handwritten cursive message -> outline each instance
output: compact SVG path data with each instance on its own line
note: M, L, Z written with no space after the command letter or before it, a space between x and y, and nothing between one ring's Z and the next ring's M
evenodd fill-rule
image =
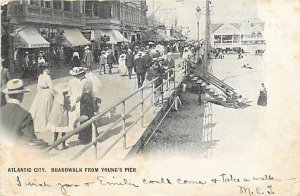
M144 178L140 178L133 180L125 178L117 178L114 176L110 176L112 177L101 175L95 176L95 179L91 181L87 181L80 183L62 182L50 183L45 180L41 179L40 180L34 179L30 181L21 179L20 175L16 177L16 186L20 188L24 187L47 188L58 188L63 195L67 195L69 191L77 188L84 189L88 189L93 186L113 186L139 188L143 186L153 186L157 185L170 186L178 185L195 186L205 186L215 184L230 184L235 186L238 193L242 195L247 195L251 196L256 195L276 195L274 188L273 183L278 182L285 181L268 174L262 176L242 177L237 177L231 174L224 174L224 173L215 177L207 179L192 179L178 178L160 177L156 179ZM264 185L249 188L251 187L244 185L246 184L250 184L250 182L260 182ZM289 180L296 180L296 178L286 179Z

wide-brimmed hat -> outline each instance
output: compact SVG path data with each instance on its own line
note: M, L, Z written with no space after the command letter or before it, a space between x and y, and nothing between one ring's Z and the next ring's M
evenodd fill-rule
M3 93L8 94L21 94L31 92L31 90L27 89L24 88L24 85L22 80L18 79L12 79L7 82L7 88L2 91Z
M85 73L87 70L87 68L79 67L74 67L71 71L70 69L70 73L69 71L70 75L74 76Z
M55 85L54 89L56 90L54 91L61 92L67 92L69 89L68 83L64 82L65 83L60 83L56 85Z
M83 49L89 49L91 47L87 46Z

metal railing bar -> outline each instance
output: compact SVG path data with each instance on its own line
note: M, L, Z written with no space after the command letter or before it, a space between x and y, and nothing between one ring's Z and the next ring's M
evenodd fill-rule
M114 104L113 104L101 113L94 116L83 123L72 131L68 133L64 136L53 143L50 147L45 150L45 152L48 152L59 145L60 144L76 134L77 134L85 128L93 123L97 120L104 116L104 115L117 107L122 104L125 104L125 101L129 99L133 96L139 92L144 90L147 86L152 85L153 85L155 81L159 79L159 77L153 78L150 82L145 84L134 92L130 94L126 97ZM129 114L136 109L139 105L143 104L145 100L155 93L157 89L162 87L163 89L163 85L167 83L171 78L174 78L174 83L176 83L175 76L171 76L173 77L170 77L166 80L159 86L155 89L154 93L150 93L146 98L143 98L141 102L134 107L131 111L126 113L126 115L125 115L120 118L108 128L95 138L95 141L94 141L90 143L78 153L73 157L77 157L76 158L82 155L86 150L97 142L104 134L108 132L115 126L123 120L124 120L125 116ZM140 116L139 116L137 120L127 129L125 133L127 133L133 126L135 124L142 118L143 118L145 113L149 111L152 108L150 107ZM177 72L175 68L170 68L165 71L165 73L167 73L173 69L175 73ZM156 97L155 102L160 98L161 97ZM125 135L123 134L118 141ZM184 64L182 61L180 64ZM163 94L166 90L166 88L163 92Z
M150 140L156 131L157 129L160 125L171 109L176 102L178 98L177 96L165 114L156 127L150 136L147 140L144 145L148 145L147 144Z
M125 116L129 114L138 108L141 104L141 102L139 103L128 111L129 112L125 113Z
M116 122L111 125L106 129L105 128L105 132L104 130L101 135L97 136L96 140L98 141L102 136L103 135L107 133L109 132L107 131L109 131L115 126L123 120L123 117L120 117Z
M73 136L77 134L92 123L89 122L94 122L93 118L90 118L92 119L86 121L78 127L74 129L74 130L67 133L66 134L66 135L62 137L57 140L49 147L45 150L45 152L49 152L50 151L59 145L66 140Z
M144 101L148 99L148 98L152 96L152 93L149 93L148 95L144 97Z
M144 112L145 115L152 107L147 107L147 108Z
M96 141L93 141L87 145L78 153L70 160L73 160L78 158L86 151L97 142L98 142L99 139L101 139L101 137L109 131L116 125L124 119L122 117L119 119L105 130L106 131L101 132L101 135L100 135L96 137Z
M105 149L103 153L99 156L99 159L102 159L115 145L124 137L123 134L119 136L110 146ZM125 130L125 134L127 134L132 128L142 117L140 116Z
M92 142L88 144L76 154L74 154L76 155L71 158L72 161L77 159L86 151L92 146L96 143L94 142Z
M138 123L138 122L142 117L143 116L139 116L126 130L125 131L126 135L129 131L131 131L134 125Z

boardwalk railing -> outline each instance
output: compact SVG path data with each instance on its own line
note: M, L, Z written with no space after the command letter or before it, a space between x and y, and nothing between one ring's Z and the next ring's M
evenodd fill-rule
M96 160L102 158L123 138L123 148L126 149L127 148L126 141L126 135L133 127L136 124L140 121L142 127L144 127L144 118L146 113L150 111L150 109L156 106L158 102L163 103L164 99L164 94L167 93L171 94L171 91L176 91L176 84L180 84L183 79L187 74L187 61L183 61L177 65L178 71L174 68L166 70L167 78L160 82L158 82L162 80L159 77L155 78L151 81L118 102L114 104L99 114L91 118L73 130L69 132L64 136L53 143L46 151L47 153L71 137L77 134L88 126L92 125L93 136L92 141L88 144L71 159L74 160L78 158L88 150L92 146L94 146L95 152L94 151ZM98 153L97 144L100 139L114 128L119 122L122 122L122 134L113 142L103 150L103 151L99 156ZM99 134L97 129L96 124L101 118L108 114L113 110L115 110L118 106L122 106L122 113L121 117L116 120L107 128ZM139 106L141 110L140 113L130 126L126 128L126 116L133 113ZM126 103L140 93L140 101L135 105L128 111L126 111ZM144 110L145 103L148 99L151 99L151 106ZM145 90L149 88L151 86L151 93L145 95Z

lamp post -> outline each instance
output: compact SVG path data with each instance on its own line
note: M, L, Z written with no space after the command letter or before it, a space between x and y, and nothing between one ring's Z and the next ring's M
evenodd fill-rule
M201 9L198 5L196 9L197 24L198 31L197 32L197 40L199 44L199 27L200 23Z

